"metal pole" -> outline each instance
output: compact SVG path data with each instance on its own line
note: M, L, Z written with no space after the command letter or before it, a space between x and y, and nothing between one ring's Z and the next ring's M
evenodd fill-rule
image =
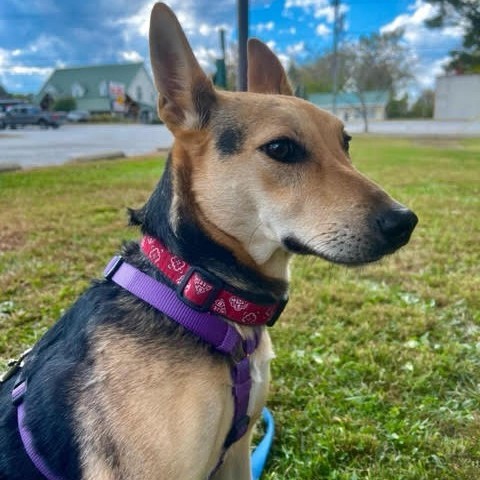
M332 107L332 111L334 115L336 115L337 105L338 75L338 47L339 25L339 0L332 0L334 8L334 21L333 44L333 88Z
M226 55L225 38L225 30L226 29L222 28L220 30L220 45L222 54L222 58L225 62L226 59Z
M222 54L221 53L221 58L216 60L216 64L215 85L225 89L227 88L227 77L226 66L225 43L225 29L221 28L219 32L220 34L220 46Z
M248 0L237 0L238 33L238 57L237 82L237 91L247 91L247 46L249 25L248 10L249 3Z

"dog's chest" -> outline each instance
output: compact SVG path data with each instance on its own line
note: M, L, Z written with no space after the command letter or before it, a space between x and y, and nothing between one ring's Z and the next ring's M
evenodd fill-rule
M259 415L266 401L270 377L270 362L275 356L270 337L266 330L262 334L261 340L255 352L250 358L250 372L252 381L252 385L250 393L249 409L249 415L254 418Z

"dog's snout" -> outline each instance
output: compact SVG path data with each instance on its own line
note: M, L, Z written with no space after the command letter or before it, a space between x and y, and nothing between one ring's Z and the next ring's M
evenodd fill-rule
M393 250L405 245L408 242L413 231L418 221L418 217L410 210L404 207L396 207L383 212L377 219L377 223L381 232Z

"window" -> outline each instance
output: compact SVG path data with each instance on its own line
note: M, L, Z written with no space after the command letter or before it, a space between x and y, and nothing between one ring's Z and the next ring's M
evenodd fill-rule
M142 101L143 91L141 86L137 86L136 89L136 101L138 102Z
M85 94L85 88L77 82L72 85L71 90L72 96L75 98L80 98L84 96Z
M104 79L99 85L99 93L101 97L105 97L108 96L108 86L106 81Z

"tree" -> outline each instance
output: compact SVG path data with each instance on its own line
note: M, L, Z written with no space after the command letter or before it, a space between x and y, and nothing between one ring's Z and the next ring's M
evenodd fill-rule
M56 111L71 111L76 109L77 104L75 98L71 97L61 97L56 100L53 106L53 110Z
M401 30L380 34L373 34L362 37L357 42L344 43L337 53L337 79L338 91L354 93L361 105L357 109L364 121L364 130L368 132L368 110L367 99L373 90L379 93L378 97L387 92L391 99L402 84L412 77L410 64L406 49L401 42L403 34ZM333 88L332 76L333 54L328 53L307 64L298 69L307 93L332 92Z
M333 53L329 52L319 57L312 62L302 67L300 76L305 87L307 93L330 92L333 90L333 78L332 74L333 64ZM344 65L345 57L341 48L337 53L337 78L339 89L340 91L345 84Z
M388 92L392 98L395 92L405 82L412 77L411 68L406 50L401 41L403 34L402 30L380 34L375 33L361 37L357 42L346 45L343 49L344 61L344 74L345 82L343 90L353 92L360 102L359 111L364 121L364 131L368 133L368 116L367 93L373 91Z
M417 100L413 105L409 112L409 116L416 118L432 118L434 109L434 99L435 95L433 90L428 89L423 91Z
M477 0L425 0L430 4L438 7L438 13L434 16L426 21L426 25L431 28L439 28L447 26L458 26L462 27L464 32L463 39L462 50L457 50L450 52L451 60L445 67L446 71L454 71L460 73L480 73L480 2Z
M391 98L388 103L386 107L386 114L387 118L391 119L398 118L404 118L408 117L408 95L406 94L400 99Z
M0 98L8 98L9 96L9 95L6 89L0 84Z
M292 85L294 92L295 96L305 99L307 96L305 86L303 82L302 75L300 68L296 66L294 62L292 61L288 69L287 76Z

